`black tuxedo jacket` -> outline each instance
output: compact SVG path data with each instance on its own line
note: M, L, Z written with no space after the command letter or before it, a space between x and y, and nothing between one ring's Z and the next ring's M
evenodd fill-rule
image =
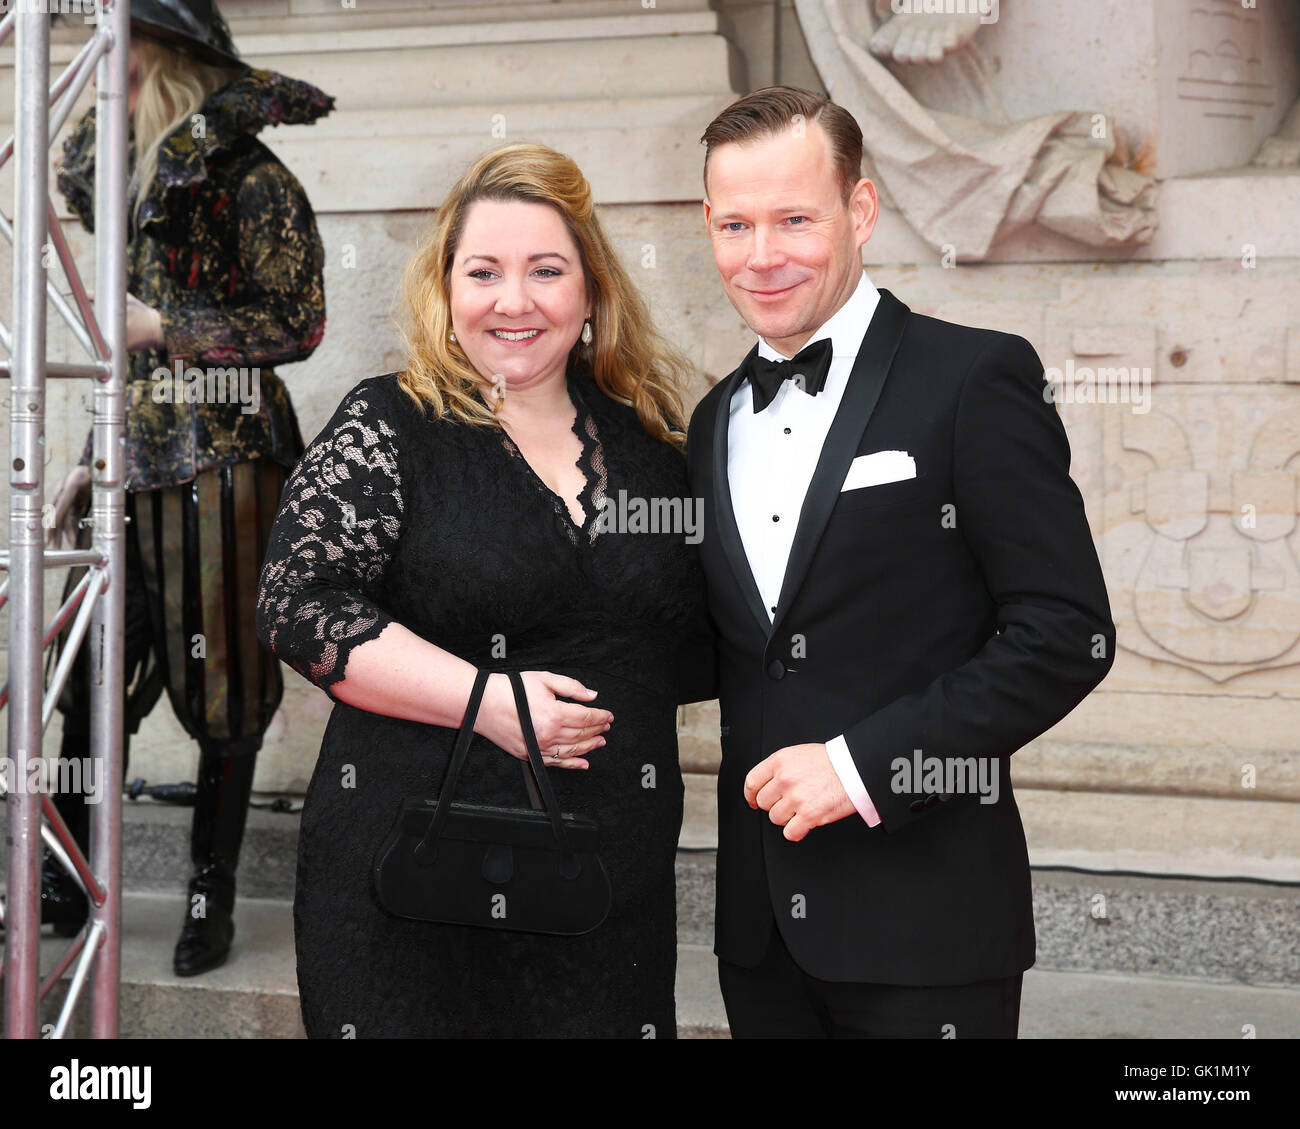
M764 955L774 919L797 964L818 980L949 986L1012 975L1034 964L1035 938L1026 844L1008 773L1010 755L1065 716L1103 679L1113 659L1115 637L1106 591L1078 488L1069 476L1069 444L1054 405L1044 398L1043 365L1024 338L916 315L883 289L803 503L774 621L769 623L738 533L727 478L728 406L747 363L714 386L695 409L689 428L688 463L692 494L704 503L703 561L718 648L721 746L715 953L729 962L753 968ZM742 797L744 777L755 764L783 746L828 740L841 732L883 823L871 829L857 813L793 842ZM945 791L952 778L906 780L895 760L915 761L915 749L925 758L954 758L998 773L998 802L984 804L972 786ZM883 450L904 450L915 459L916 478L839 493L853 457Z

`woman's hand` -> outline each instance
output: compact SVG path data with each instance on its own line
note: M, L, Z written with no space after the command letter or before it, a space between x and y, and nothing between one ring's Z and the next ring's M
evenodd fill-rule
M165 343L160 313L157 309L144 303L129 292L126 297L126 348L129 353L152 348L161 348Z
M556 695L589 700L596 694L575 679L544 671L524 671L521 676L539 748L547 767L585 769L590 767L584 756L605 744L604 732L610 728L613 713L589 705L559 701ZM512 756L525 762L528 758L510 679L504 674L492 674L487 681L474 730Z
M125 319L126 339L126 349L128 353L154 348L163 348L166 344L159 310L144 303L132 294L128 293L126 297ZM87 299L93 306L95 302L94 292L87 292Z
M58 488L53 499L50 519L46 523L46 545L58 549L61 540L65 540L68 547L75 548L77 542L78 524L91 493L91 478L89 468L78 464L70 470Z

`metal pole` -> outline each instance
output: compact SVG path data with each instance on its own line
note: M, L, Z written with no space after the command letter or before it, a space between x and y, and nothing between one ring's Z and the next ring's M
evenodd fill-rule
M16 13L15 76L15 232L13 286L15 318L11 383L11 439L9 541L11 607L9 637L11 695L8 720L9 754L23 779L28 761L42 755L41 699L43 695L42 654L44 577L42 509L43 505L46 285L43 253L47 235L49 16L34 8ZM8 790L9 851L5 951L5 1023L8 1037L37 1038L39 1033L40 795L21 786Z
M93 491L93 546L107 562L108 585L97 605L89 639L92 690L91 733L92 755L103 758L104 796L91 815L91 869L108 894L101 906L91 905L90 938L94 940L97 928L103 931L94 967L91 1001L91 1037L118 1037L121 940L121 782L123 777L125 510L125 383L127 362L125 324L126 290L129 2L106 2L102 13L112 37L112 49L99 56L97 75L95 216L96 264L96 305L113 372L107 382L95 382L92 469Z

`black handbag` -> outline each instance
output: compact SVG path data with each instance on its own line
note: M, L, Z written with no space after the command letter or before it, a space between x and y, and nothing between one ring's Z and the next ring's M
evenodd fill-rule
M526 783L530 777L543 806L525 809L457 803L453 798L465 762L489 671L478 671L439 796L410 796L402 803L392 830L375 856L374 877L379 904L393 915L415 920L557 935L579 935L593 930L605 920L612 900L609 879L597 852L599 828L595 821L561 813L540 754L520 674L509 673L529 760L523 767Z

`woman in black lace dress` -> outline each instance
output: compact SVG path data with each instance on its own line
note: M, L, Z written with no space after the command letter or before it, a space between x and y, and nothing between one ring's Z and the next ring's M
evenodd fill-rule
M713 696L712 652L694 543L698 511L686 496L679 385L686 368L651 330L646 309L600 231L585 178L569 159L540 145L512 145L480 158L453 188L406 276L409 368L357 384L304 455L285 492L263 571L257 623L266 645L336 701L303 807L295 902L298 977L305 1028L310 1037L567 1036L674 1037L675 852L683 808L675 724L677 704ZM582 936L560 937L410 921L386 914L372 890L372 862L405 797L438 791L477 669L521 670L537 735L562 810L597 820L614 903L603 925ZM457 799L527 807L521 761L526 753L508 679L490 676ZM678 522L628 522L638 503Z

